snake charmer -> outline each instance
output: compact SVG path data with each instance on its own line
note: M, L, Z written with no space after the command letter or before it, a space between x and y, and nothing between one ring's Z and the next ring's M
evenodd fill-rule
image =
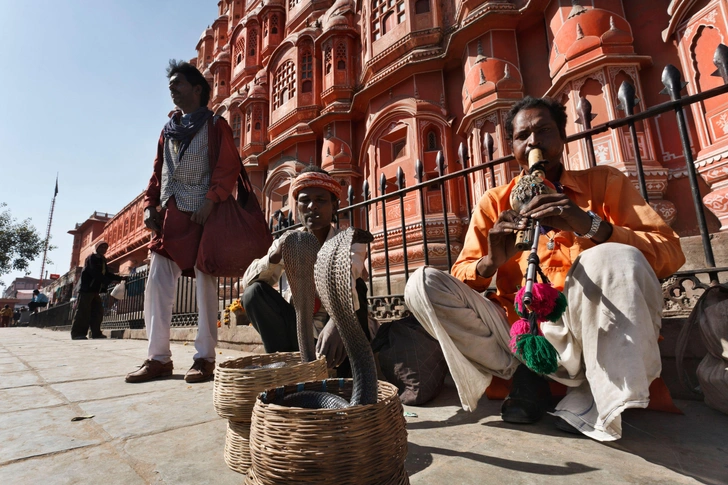
M285 270L286 263L282 254L280 239L276 239L271 245L266 256L256 260L250 265L243 278L243 305L253 325L260 334L266 353L299 351L296 328L296 313L291 301L291 293L286 279ZM313 233L322 245L339 233L333 222L338 209L342 186L322 168L310 164L292 181L289 200L295 200L297 219L303 226L299 230ZM336 326L317 299L314 310L313 324L317 355L326 355L328 367L336 367L338 377L351 377L351 370L342 339ZM366 336L370 338L368 324L365 275L366 244L353 244L351 251L352 292L357 318ZM281 291L272 287L280 284Z
M662 294L659 280L675 272L685 261L677 235L639 194L629 179L617 169L604 165L581 171L566 170L561 161L565 146L567 117L565 107L552 99L528 97L512 106L505 123L516 161L526 170L530 150L539 149L543 153L545 177L557 190L534 197L517 212L512 209L508 197L523 174L507 184L486 191L474 209L462 251L452 268L452 276L432 268L420 268L410 277L405 290L406 305L432 336L439 340L465 410L473 410L494 376L504 379L513 378L512 387L500 410L503 421L514 423L535 423L550 409L551 397L547 378L567 386L567 393L551 414L556 415L556 426L565 431L581 433L599 441L613 441L622 436L621 413L628 408L646 408L650 400L649 386L662 372L658 341L661 324ZM532 372L511 352L509 326L519 318L514 309L514 297L523 282L529 252L515 249L516 233L525 229L529 218L537 220L545 227L537 251L544 274L565 295L569 306L557 322L541 322L541 332L558 353L557 371L545 377ZM485 295L495 275L496 292Z

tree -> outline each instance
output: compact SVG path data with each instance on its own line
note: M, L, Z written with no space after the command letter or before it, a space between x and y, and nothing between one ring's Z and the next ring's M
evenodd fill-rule
M38 257L45 247L45 242L38 234L35 228L28 219L18 222L13 218L5 203L0 203L0 275L6 274L13 270L27 271L30 263Z

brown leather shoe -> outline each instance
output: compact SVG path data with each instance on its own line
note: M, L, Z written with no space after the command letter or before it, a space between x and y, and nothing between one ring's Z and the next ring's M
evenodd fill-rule
M165 363L155 360L147 359L138 370L128 374L124 380L128 383L136 383L145 382L162 377L167 377L172 375L173 371L173 365L172 361Z
M194 360L193 366L189 369L184 378L187 383L196 383L211 380L214 376L215 362L210 362L202 358L199 358Z

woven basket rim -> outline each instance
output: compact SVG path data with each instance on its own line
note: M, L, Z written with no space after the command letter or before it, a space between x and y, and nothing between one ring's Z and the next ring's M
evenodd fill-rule
M301 362L301 356L300 352L275 352L277 353L258 354L240 357L224 361L217 364L217 370L224 372L236 372L253 375L261 371L269 371L272 369L264 368L244 369L251 365L264 365L283 361L288 363L285 368L295 368L299 366L310 364L310 362ZM316 361L325 360L325 356L319 356ZM292 362L298 360L297 364Z
M267 396L272 395L278 398L293 393L300 392L304 390L327 392L327 391L318 387L332 390L337 388L349 390L353 388L353 379L349 378L330 378L319 381L310 381L297 383L264 390L257 395L256 402L256 406L260 405L265 406L272 410L296 410L320 412L330 412L337 413L343 411L340 409L311 409L279 405L271 402L267 402ZM382 403L398 397L398 388L389 382L380 380L378 383L378 398L376 403L365 405L359 405L355 407L356 409L365 410L371 407L381 406Z

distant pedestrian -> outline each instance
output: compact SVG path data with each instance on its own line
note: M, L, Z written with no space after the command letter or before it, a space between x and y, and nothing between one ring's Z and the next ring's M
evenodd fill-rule
M8 304L5 304L3 308L0 311L0 327L9 327L10 325L13 314L13 310L9 306Z
M108 271L105 254L108 249L108 243L102 240L95 244L95 253L88 256L85 261L81 277L81 284L79 292L77 308L71 330L71 339L76 340L86 339L90 327L91 333L91 338L107 338L101 331L101 324L103 317L103 304L99 293L106 292L109 284L113 281L121 281L127 278Z
M21 315L20 309L16 307L13 315L14 325L17 326L18 326L20 321Z
M151 256L149 274L145 292L144 307L145 324L149 341L148 356L139 369L126 375L126 382L141 382L172 375L173 369L170 345L170 329L176 282L181 275L195 277L197 301L199 308L194 363L185 376L186 382L201 382L211 379L214 375L217 338L218 294L217 278L196 268L197 255L202 235L202 228L216 204L225 201L230 195L243 168L230 126L223 118L215 117L207 107L211 88L199 70L187 62L171 61L167 73L172 100L178 108L165 126L158 142L153 172L144 199L144 223L155 232L150 244Z
M29 310L33 313L36 313L38 308L43 308L47 307L49 301L47 296L39 291L38 289L33 290L33 295L34 295L28 305Z

